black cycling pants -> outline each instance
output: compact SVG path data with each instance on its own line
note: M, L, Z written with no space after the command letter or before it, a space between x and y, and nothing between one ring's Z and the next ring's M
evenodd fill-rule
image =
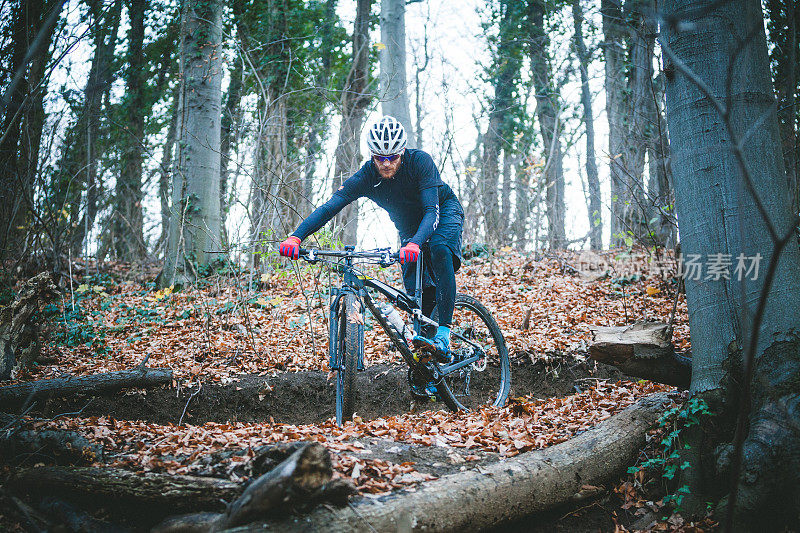
M443 326L450 326L452 322L456 293L455 272L457 263L460 267L460 259L453 252L449 245L442 243L432 243L422 246L424 264L423 271L423 314L430 317L434 307L438 307L438 323ZM403 264L403 278L407 293L413 297L415 289L417 263Z

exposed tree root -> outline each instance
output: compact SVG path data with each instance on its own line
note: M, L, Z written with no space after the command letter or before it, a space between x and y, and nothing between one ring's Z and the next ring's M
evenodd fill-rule
M46 302L57 294L57 290L49 273L43 272L26 281L17 300L10 305L0 310L0 379L7 379L15 376L39 357L40 352L38 314L38 310L41 302Z

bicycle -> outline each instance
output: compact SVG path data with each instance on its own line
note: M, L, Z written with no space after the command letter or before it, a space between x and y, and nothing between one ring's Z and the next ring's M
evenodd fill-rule
M312 264L320 262L332 265L342 278L341 286L331 288L329 331L329 366L336 374L336 421L338 426L351 419L355 410L355 374L364 368L365 308L371 314L386 333L409 367L407 376L413 397L420 400L441 400L451 411L470 410L485 405L503 406L509 395L511 379L508 352L501 330L489 311L474 297L457 293L451 331L452 362L440 363L430 354L414 352L410 340L413 333L408 330L407 321L400 318L397 308L412 317L413 332L418 334L425 329L438 327L436 308L429 319L422 312L422 291L423 253L418 259L414 297L358 270L355 264L366 263L377 264L385 268L399 261L398 255L387 248L357 252L353 246L346 246L344 250L300 249L300 258ZM373 289L387 298L388 304L378 305L368 290Z

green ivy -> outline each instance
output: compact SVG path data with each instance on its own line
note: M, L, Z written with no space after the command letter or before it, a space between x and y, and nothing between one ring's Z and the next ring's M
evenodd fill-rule
M659 473L664 480L671 482L679 472L691 468L689 461L681 461L681 455L679 451L691 449L690 444L682 442L681 437L683 430L702 423L703 417L714 416L704 399L692 398L683 404L672 408L663 413L658 422L659 427L667 427L670 423L674 429L667 434L659 443L660 452L658 456L645 460L637 466L629 467L628 473L634 474L641 470L646 470ZM683 485L663 498L664 503L673 506L676 511L680 511L684 497L692 492L687 485Z

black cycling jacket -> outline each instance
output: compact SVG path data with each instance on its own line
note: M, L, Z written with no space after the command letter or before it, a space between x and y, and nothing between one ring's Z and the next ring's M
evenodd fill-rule
M412 242L420 245L427 241L436 228L440 218L448 220L457 215L463 220L463 209L451 188L441 180L439 172L430 155L422 150L407 149L402 157L401 164L395 176L390 179L381 178L372 160L368 161L336 191L332 197L304 220L293 234L302 240L317 231L347 205L361 197L367 197L386 210L397 229L403 243Z

